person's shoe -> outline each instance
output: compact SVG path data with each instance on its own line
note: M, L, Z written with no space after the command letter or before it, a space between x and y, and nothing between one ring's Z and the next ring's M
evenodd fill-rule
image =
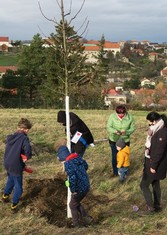
M11 210L14 214L15 213L18 211L18 203L13 203L11 206Z
M119 180L120 184L124 184L125 182L125 180Z
M114 174L114 173L110 176L113 177L117 177L118 175L119 174Z
M76 224L72 223L69 225L69 228L80 228L81 227L79 223L74 223Z
M93 222L93 218L90 216L86 216L82 218L83 222L85 226L89 225Z
M153 215L155 212L155 208L147 206L147 209L144 211L138 211L138 215L142 216Z
M151 213L151 212L155 212L155 208L153 207L147 206L147 211Z
M155 207L155 212L161 212L162 211L162 207L158 206L160 207Z
M2 197L2 201L6 203L10 202L9 201L9 195L7 194L3 194Z

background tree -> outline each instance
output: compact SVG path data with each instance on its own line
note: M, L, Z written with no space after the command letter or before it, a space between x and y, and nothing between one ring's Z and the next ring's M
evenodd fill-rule
M138 89L140 86L140 80L137 78L132 78L134 79L126 80L123 84L124 91L125 90L134 89Z
M106 77L108 76L106 76L108 73L108 54L104 49L105 42L105 38L103 34L101 38L101 39L97 45L99 47L99 51L97 57L96 55L97 62L95 66L94 65L96 72L96 79L95 83L99 83L97 84L102 85L106 82ZM110 57L111 59L111 54Z
M45 54L45 48L43 47L43 43L42 39L39 34L36 34L33 38L33 39L30 46L25 46L23 47L19 57L18 65L21 73L25 80L24 89L24 91L27 97L30 101L33 106L34 101L40 100L40 95L38 89L45 77L46 77L44 68L44 64L46 59Z
M3 88L8 89L18 88L18 87L19 81L18 83L19 78L15 75L17 75L17 73L11 70L7 70L5 74L3 76L1 80L1 85Z
M130 58L132 54L131 47L130 49L130 45L127 41L124 45L124 46L121 51L122 56L127 57L125 58Z
M2 87L1 98L1 103L3 106L4 107L9 107L16 108L21 107L21 98L22 100L24 99L24 104L26 104L24 97L25 99L25 96L23 90L23 89L25 82L26 82L24 77L22 77L20 71L15 72L11 70L7 70L7 72L2 77L0 86ZM25 105L24 107L26 108L27 106Z
M153 101L155 104L159 104L160 100L166 100L167 92L167 87L163 82L159 82L156 86L156 87L154 91L153 97Z
M55 27L56 33L51 33L49 40L50 44L50 48L46 50L47 58L45 65L47 79L44 79L41 85L41 89L45 91L44 95L52 97L55 101L57 99L59 100L63 98L65 93L71 95L76 89L74 88L80 86L87 76L87 69L85 62L86 58L83 54L84 49L83 44L80 37L78 36L73 27L72 28L66 20L63 25L61 20ZM64 48L63 27L65 27L66 35L66 48ZM54 89L48 89L49 87Z

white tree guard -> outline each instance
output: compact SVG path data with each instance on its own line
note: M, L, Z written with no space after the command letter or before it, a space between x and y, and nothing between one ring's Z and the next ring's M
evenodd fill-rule
M70 122L69 107L69 96L66 96L65 104L66 112L66 130L67 142L67 146L70 152L71 152L71 148L70 133ZM69 187L66 189L68 189L67 192L67 218L72 218L71 211L69 205L70 199L71 201L71 192Z

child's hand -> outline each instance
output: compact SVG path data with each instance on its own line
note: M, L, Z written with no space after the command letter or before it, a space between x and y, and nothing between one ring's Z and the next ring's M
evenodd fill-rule
M72 195L77 195L77 192L73 192L75 193L72 193Z
M24 163L28 160L27 156L26 156L22 154L21 155L22 160Z
M33 172L32 168L25 166L24 171L28 173L32 173Z
M69 180L66 180L65 183L66 187L69 187L70 185L70 184Z

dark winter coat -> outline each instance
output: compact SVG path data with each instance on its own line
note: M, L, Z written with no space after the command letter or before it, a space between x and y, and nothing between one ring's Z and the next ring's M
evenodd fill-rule
M152 136L151 141L151 145L149 155L150 155L150 159L145 157L144 174L148 175L151 179L161 180L165 178L166 178L167 166L167 127L163 127L163 128L159 130ZM150 168L152 168L156 170L156 173L154 174L150 172Z
M7 136L6 146L5 150L4 159L4 165L8 173L13 175L18 176L22 173L25 166L21 158L21 154L26 155L27 159L30 159L32 156L32 151L29 139L25 133L23 132L17 132L15 133Z
M64 162L65 168L65 170L68 176L70 185L70 189L71 193L72 193L76 192L78 195L82 195L86 193L90 190L90 185L89 178L87 173L88 165L86 161L80 156L77 157L72 159Z
M75 113L71 112L70 113L70 128L71 138L74 136L77 131L81 132L82 133L82 137L85 141L85 144L83 141L79 140L76 144L72 143L71 142L72 151L77 153L79 154L84 152L88 145L94 142L94 140L91 132L87 126ZM65 126L66 126L66 115L65 111L60 111L58 112L57 121L61 123Z

